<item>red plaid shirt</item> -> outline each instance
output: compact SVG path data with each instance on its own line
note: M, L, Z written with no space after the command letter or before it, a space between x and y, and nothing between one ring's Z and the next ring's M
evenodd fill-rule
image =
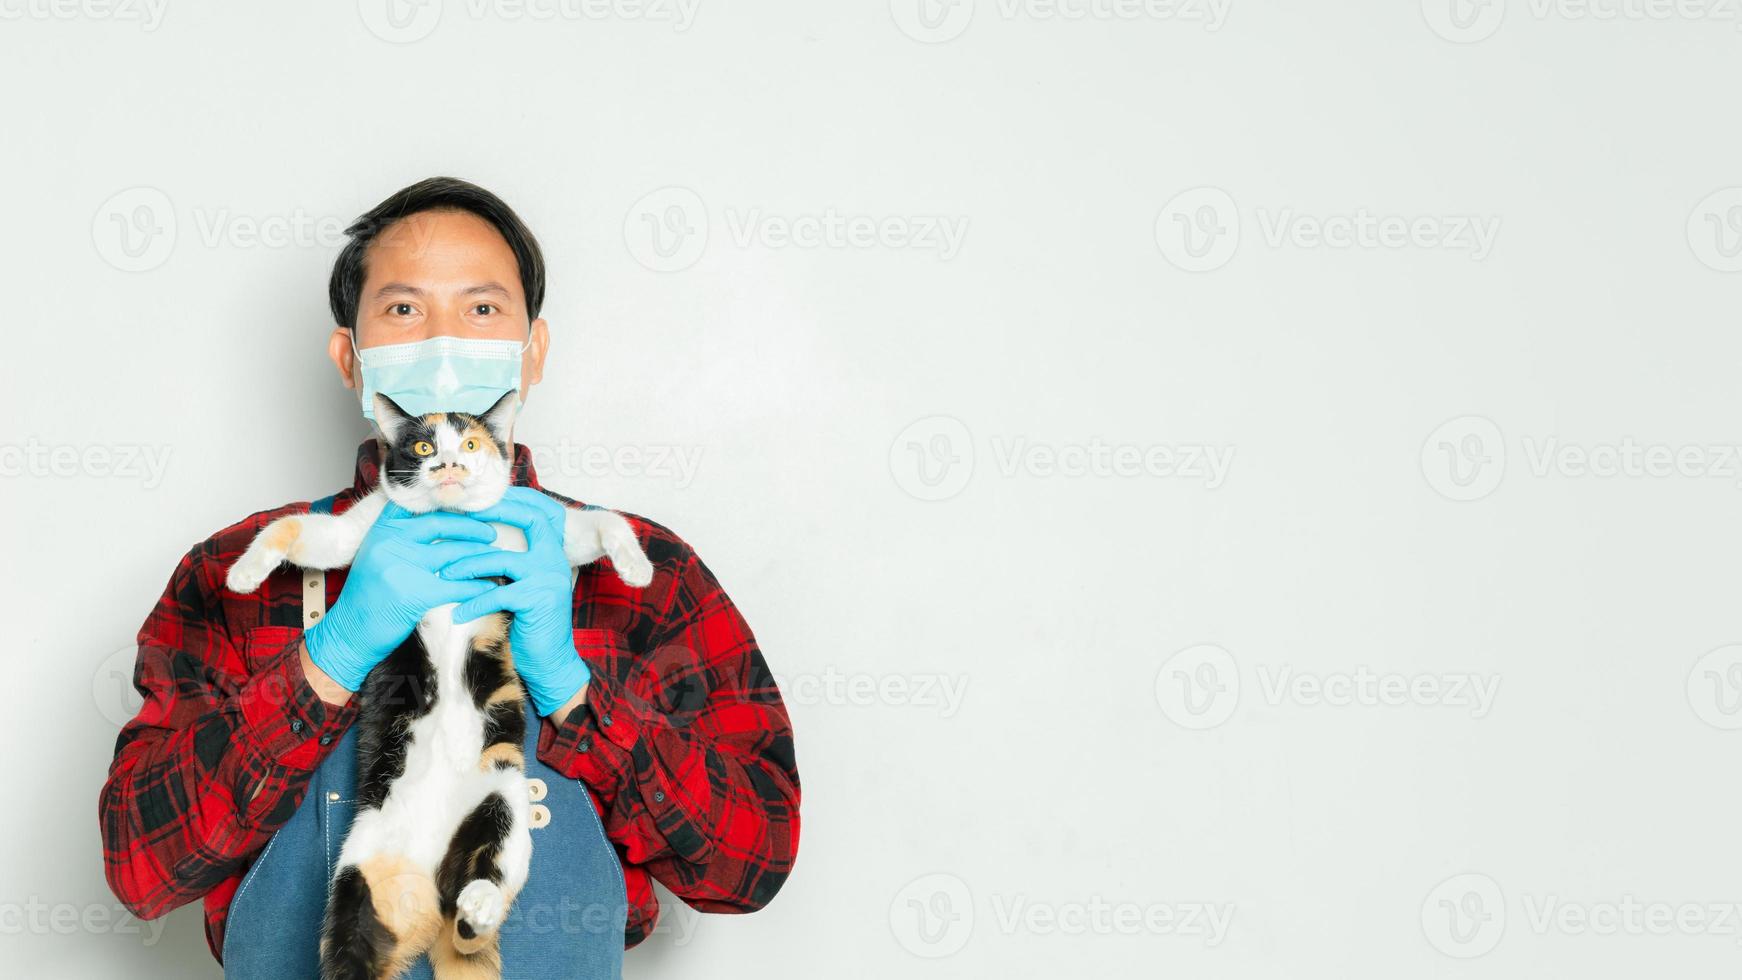
M581 570L572 603L577 648L593 673L586 700L558 727L543 721L536 754L543 763L585 784L624 866L629 910L625 942L632 947L652 930L659 912L651 878L702 912L746 912L762 907L777 892L793 865L799 834L799 788L790 723L775 683L746 623L708 569L682 540L659 524L627 514L656 572L647 588L631 589L599 562ZM138 917L150 920L203 895L208 943L220 960L228 904L247 868L299 805L313 773L357 715L355 697L337 709L323 702L301 673L301 577L287 565L268 577L256 594L234 594L222 586L226 570L262 527L277 517L309 510L307 501L255 514L196 545L183 557L139 634L134 683L145 703L120 733L99 804L107 880L118 898ZM340 513L376 485L378 447L371 439L359 447L353 487L337 495L332 510ZM573 506L576 502L538 486L528 448L516 443L513 480ZM327 575L328 603L338 598L345 572Z

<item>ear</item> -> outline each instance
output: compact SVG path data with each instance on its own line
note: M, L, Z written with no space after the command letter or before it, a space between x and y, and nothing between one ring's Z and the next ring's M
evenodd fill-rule
M403 428L412 419L394 401L384 394L377 392L374 396L374 421L383 438L384 446L396 443Z
M513 455L511 435L512 426L519 404L518 392L508 391L496 403L479 417L479 421L483 424L506 454Z

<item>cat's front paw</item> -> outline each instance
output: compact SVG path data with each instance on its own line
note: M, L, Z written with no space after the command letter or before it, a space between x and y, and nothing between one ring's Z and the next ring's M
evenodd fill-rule
M486 879L474 879L463 888L456 901L458 918L476 935L486 934L494 930L504 919L507 904L505 895L497 884Z
M244 594L254 592L278 563L268 565L256 558L246 555L230 567L226 575L226 586L230 591Z
M626 546L613 549L610 556L613 566L621 580L627 585L638 588L645 587L652 581L653 565L637 545L631 543Z

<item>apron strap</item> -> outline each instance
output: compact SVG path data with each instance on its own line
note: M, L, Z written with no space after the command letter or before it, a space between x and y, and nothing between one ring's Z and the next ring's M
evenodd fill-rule
M303 569L302 577L303 630L308 630L323 617L326 611L326 576L324 570L312 569ZM311 503L309 513L331 514L336 494L322 498Z

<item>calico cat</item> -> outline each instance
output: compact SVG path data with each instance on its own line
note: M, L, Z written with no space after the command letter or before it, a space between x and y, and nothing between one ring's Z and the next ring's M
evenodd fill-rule
M358 808L331 885L321 941L322 976L328 980L395 977L427 951L437 980L501 976L497 930L527 877L530 864L529 799L522 746L525 733L524 697L508 643L511 613L496 613L455 625L450 604L429 610L410 638L371 671L358 692ZM388 500L413 512L481 510L499 501L511 481L513 443L509 434L519 398L512 391L480 416L450 412L411 417L385 396L376 394L374 410L382 448L379 485L340 515L289 515L266 525L226 575L233 591L250 593L285 559L302 568L344 568ZM637 588L650 582L653 570L626 519L610 510L569 508L565 526L565 549L570 565L585 565L607 554L622 581ZM519 528L499 524L498 547L524 551L525 537Z

